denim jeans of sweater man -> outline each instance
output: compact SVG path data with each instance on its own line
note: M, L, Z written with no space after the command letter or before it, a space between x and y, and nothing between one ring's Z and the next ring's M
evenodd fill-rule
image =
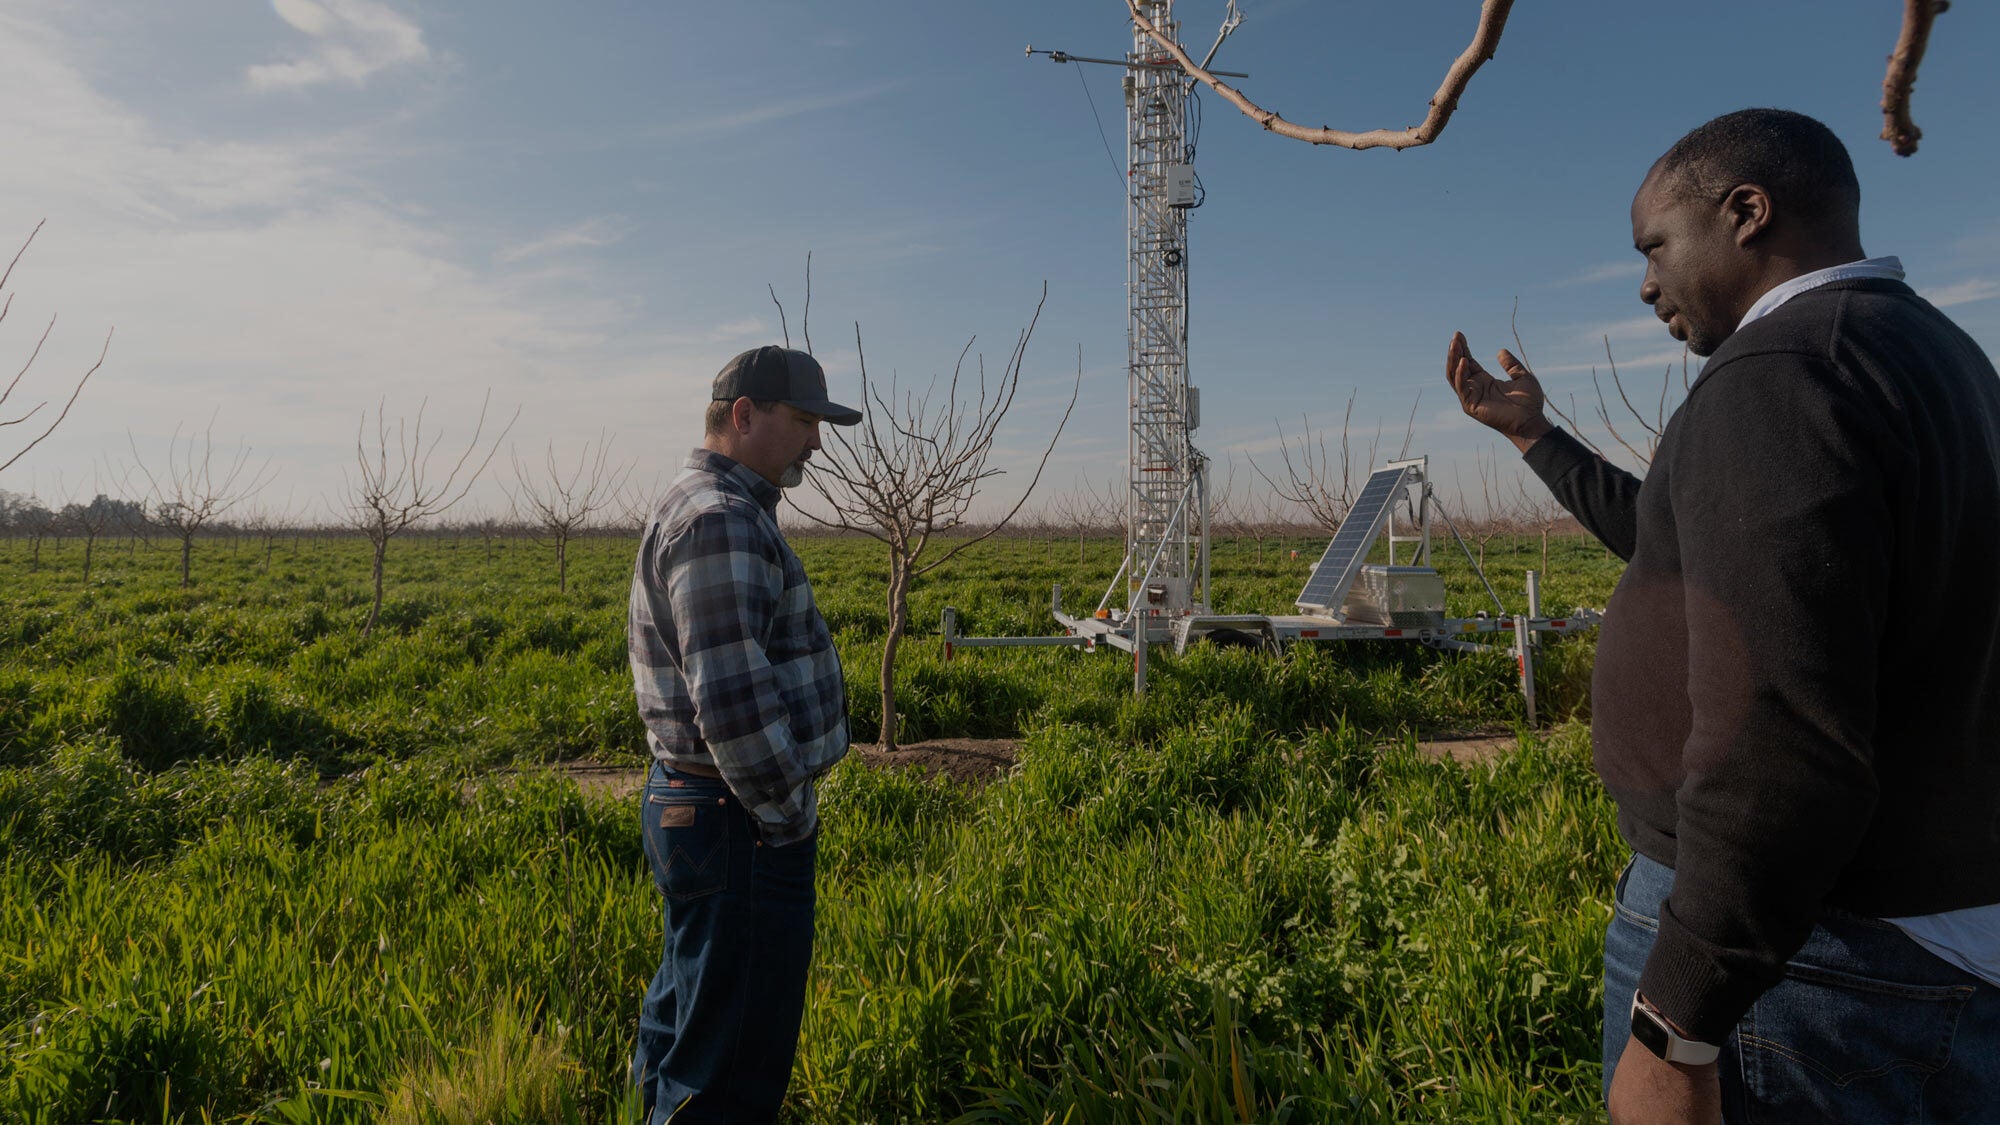
M1838 1122L1844 1125L2000 1122L2000 989L1932 954L1891 923L1835 910L1824 915L1775 986L1762 993L1723 1043L1720 1071L1726 1122ZM1604 1071L1606 1087L1629 1038L1631 999L1657 932L1660 907L1673 888L1674 870L1638 854L1620 877L1605 945Z

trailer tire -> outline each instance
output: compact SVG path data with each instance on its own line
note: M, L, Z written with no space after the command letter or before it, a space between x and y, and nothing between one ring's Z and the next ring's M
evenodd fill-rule
M1260 632L1256 633L1230 628L1214 628L1205 633L1205 640L1219 648L1231 648L1262 649L1266 647L1266 638Z

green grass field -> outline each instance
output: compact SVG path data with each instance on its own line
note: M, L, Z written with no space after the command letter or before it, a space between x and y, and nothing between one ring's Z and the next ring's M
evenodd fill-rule
M624 610L634 539L589 540L573 547L569 595L557 595L551 552L525 540L484 542L418 538L394 544L382 626L366 641L367 547L342 540L202 541L184 592L173 553L101 542L86 586L78 546L0 541L0 1121L617 1121L629 1109L624 1070L639 997L658 959L659 916L630 801L590 798L541 762L644 762L625 661ZM1073 612L1092 607L1118 561L1116 543L990 541L917 585L900 672L905 737L1019 737L1016 770L984 789L846 762L825 783L818 950L788 1115L810 1122L1492 1121L1597 1119L1598 946L1619 849L1581 719L1593 642L1578 637L1545 654L1542 729L1490 765L1462 766L1418 754L1417 733L1520 723L1507 655L1447 655L1396 643L1296 649L1282 658L1203 647L1154 657L1150 694L1133 700L1125 658L1057 650L974 650L947 664L930 638L948 602L970 633L1045 633L1049 583L1062 582ZM855 740L874 737L884 611L881 550L865 540L798 542L847 666ZM1221 611L1285 610L1323 540L1221 544L1213 566ZM1596 546L1563 541L1543 585L1546 606L1602 605L1619 571ZM1512 610L1540 547L1490 545L1488 570ZM1455 611L1481 609L1486 595L1442 553Z

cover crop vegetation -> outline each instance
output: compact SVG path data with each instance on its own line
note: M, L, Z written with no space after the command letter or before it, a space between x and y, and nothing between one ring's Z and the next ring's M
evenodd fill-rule
M622 640L632 541L594 538L573 546L567 595L533 543L412 540L373 637L361 638L372 595L365 542L309 539L267 551L215 549L188 591L168 554L99 546L90 582L80 579L82 546L0 549L0 1121L609 1121L627 1111L624 1068L639 995L657 960L658 912L629 797L587 795L544 762L645 762ZM1390 644L1297 649L1283 658L1206 647L1153 660L1149 696L1133 700L1125 659L1057 650L986 650L945 663L932 642L901 653L903 738L1018 737L1015 771L984 788L848 760L824 787L820 926L807 1020L787 1113L799 1121L1461 1121L1596 1118L1598 946L1619 849L1579 717L1591 650L1587 637L1551 647L1543 664L1542 706L1563 720L1492 763L1464 766L1419 754L1416 733L1518 723L1511 659ZM1115 545L985 543L910 591L919 640L949 600L971 633L1045 632L1048 583L1063 582L1071 610L1088 609L1117 563ZM856 742L875 734L874 668L886 630L880 550L872 542L810 538L798 542L847 665ZM1322 541L1218 548L1215 588L1224 611L1285 609ZM1546 604L1603 604L1617 570L1594 547L1561 546ZM1487 560L1504 595L1539 556L1493 544ZM1477 610L1485 594L1462 573L1450 585L1455 611Z

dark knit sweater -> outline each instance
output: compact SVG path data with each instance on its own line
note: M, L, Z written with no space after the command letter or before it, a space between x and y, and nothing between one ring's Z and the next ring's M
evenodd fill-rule
M2000 376L1967 334L1900 282L1859 279L1810 290L1735 333L1714 354L1667 428L1643 484L1558 430L1532 445L1525 459L1564 504L1629 564L1606 610L1593 679L1593 732L1597 769L1618 806L1619 831L1633 848L1677 872L1640 989L1693 1037L1720 1043L1828 909L1882 918L1927 914L2000 902Z

